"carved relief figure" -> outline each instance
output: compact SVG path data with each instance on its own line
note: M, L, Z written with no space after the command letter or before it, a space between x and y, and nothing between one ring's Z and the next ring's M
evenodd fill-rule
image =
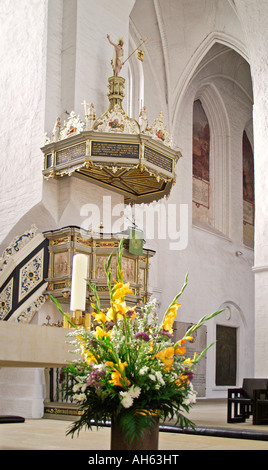
M55 253L54 258L54 277L59 277L66 276L68 273L68 253L66 252L61 252L59 253Z

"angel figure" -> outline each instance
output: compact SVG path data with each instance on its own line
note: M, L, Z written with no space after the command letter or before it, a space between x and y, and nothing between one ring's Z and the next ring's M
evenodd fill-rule
M95 104L91 103L89 108L88 109L86 116L86 130L92 130L95 122L96 120L96 114L95 110L94 105Z
M52 136L52 140L53 142L57 142L59 140L60 136L61 128L61 124L60 117L57 117L57 119L53 129Z
M139 117L140 132L143 133L145 133L148 128L148 120L146 108L147 107L143 106L140 112Z

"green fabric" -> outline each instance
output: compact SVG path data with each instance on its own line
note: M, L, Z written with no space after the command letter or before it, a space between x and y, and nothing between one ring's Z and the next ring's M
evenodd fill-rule
M129 252L138 256L141 256L143 253L143 231L130 228L129 231Z

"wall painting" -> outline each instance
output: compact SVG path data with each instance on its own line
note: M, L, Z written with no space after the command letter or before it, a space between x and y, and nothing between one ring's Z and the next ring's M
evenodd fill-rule
M254 248L254 161L252 148L249 140L245 131L244 130L243 137L243 240L244 244L250 247Z
M210 130L208 120L203 108L200 100L196 100L194 103L193 112L193 219L201 221L201 222L210 223L210 183L209 164L210 142Z

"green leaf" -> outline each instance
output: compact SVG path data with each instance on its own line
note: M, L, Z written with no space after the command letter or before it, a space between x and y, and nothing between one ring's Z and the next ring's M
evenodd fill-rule
M63 311L61 306L56 298L54 298L49 292L49 295L51 299L55 304L60 312L66 319L68 322L69 323L70 323L72 327L76 329L76 325L72 322L67 314Z
M118 282L123 282L123 278L121 273L122 271L122 255L123 245L124 239L122 238L120 242L117 257L117 276Z
M131 445L134 439L141 440L143 436L145 429L154 425L156 421L156 417L148 411L144 410L133 410L132 408L124 411L117 416L120 422L120 426L121 430L125 436L126 441Z
M194 361L194 364L197 364L205 353L217 342L213 342L199 354Z
M99 314L100 310L101 311L100 301L98 293L95 285L93 284L88 280L87 281L87 282L89 286L93 291L95 299L96 299L96 303L93 304Z
M191 335L191 333L192 333L198 329L207 321L218 315L226 309L222 309L210 314L204 315L198 322L196 325L194 325L188 329L185 335L185 337Z

